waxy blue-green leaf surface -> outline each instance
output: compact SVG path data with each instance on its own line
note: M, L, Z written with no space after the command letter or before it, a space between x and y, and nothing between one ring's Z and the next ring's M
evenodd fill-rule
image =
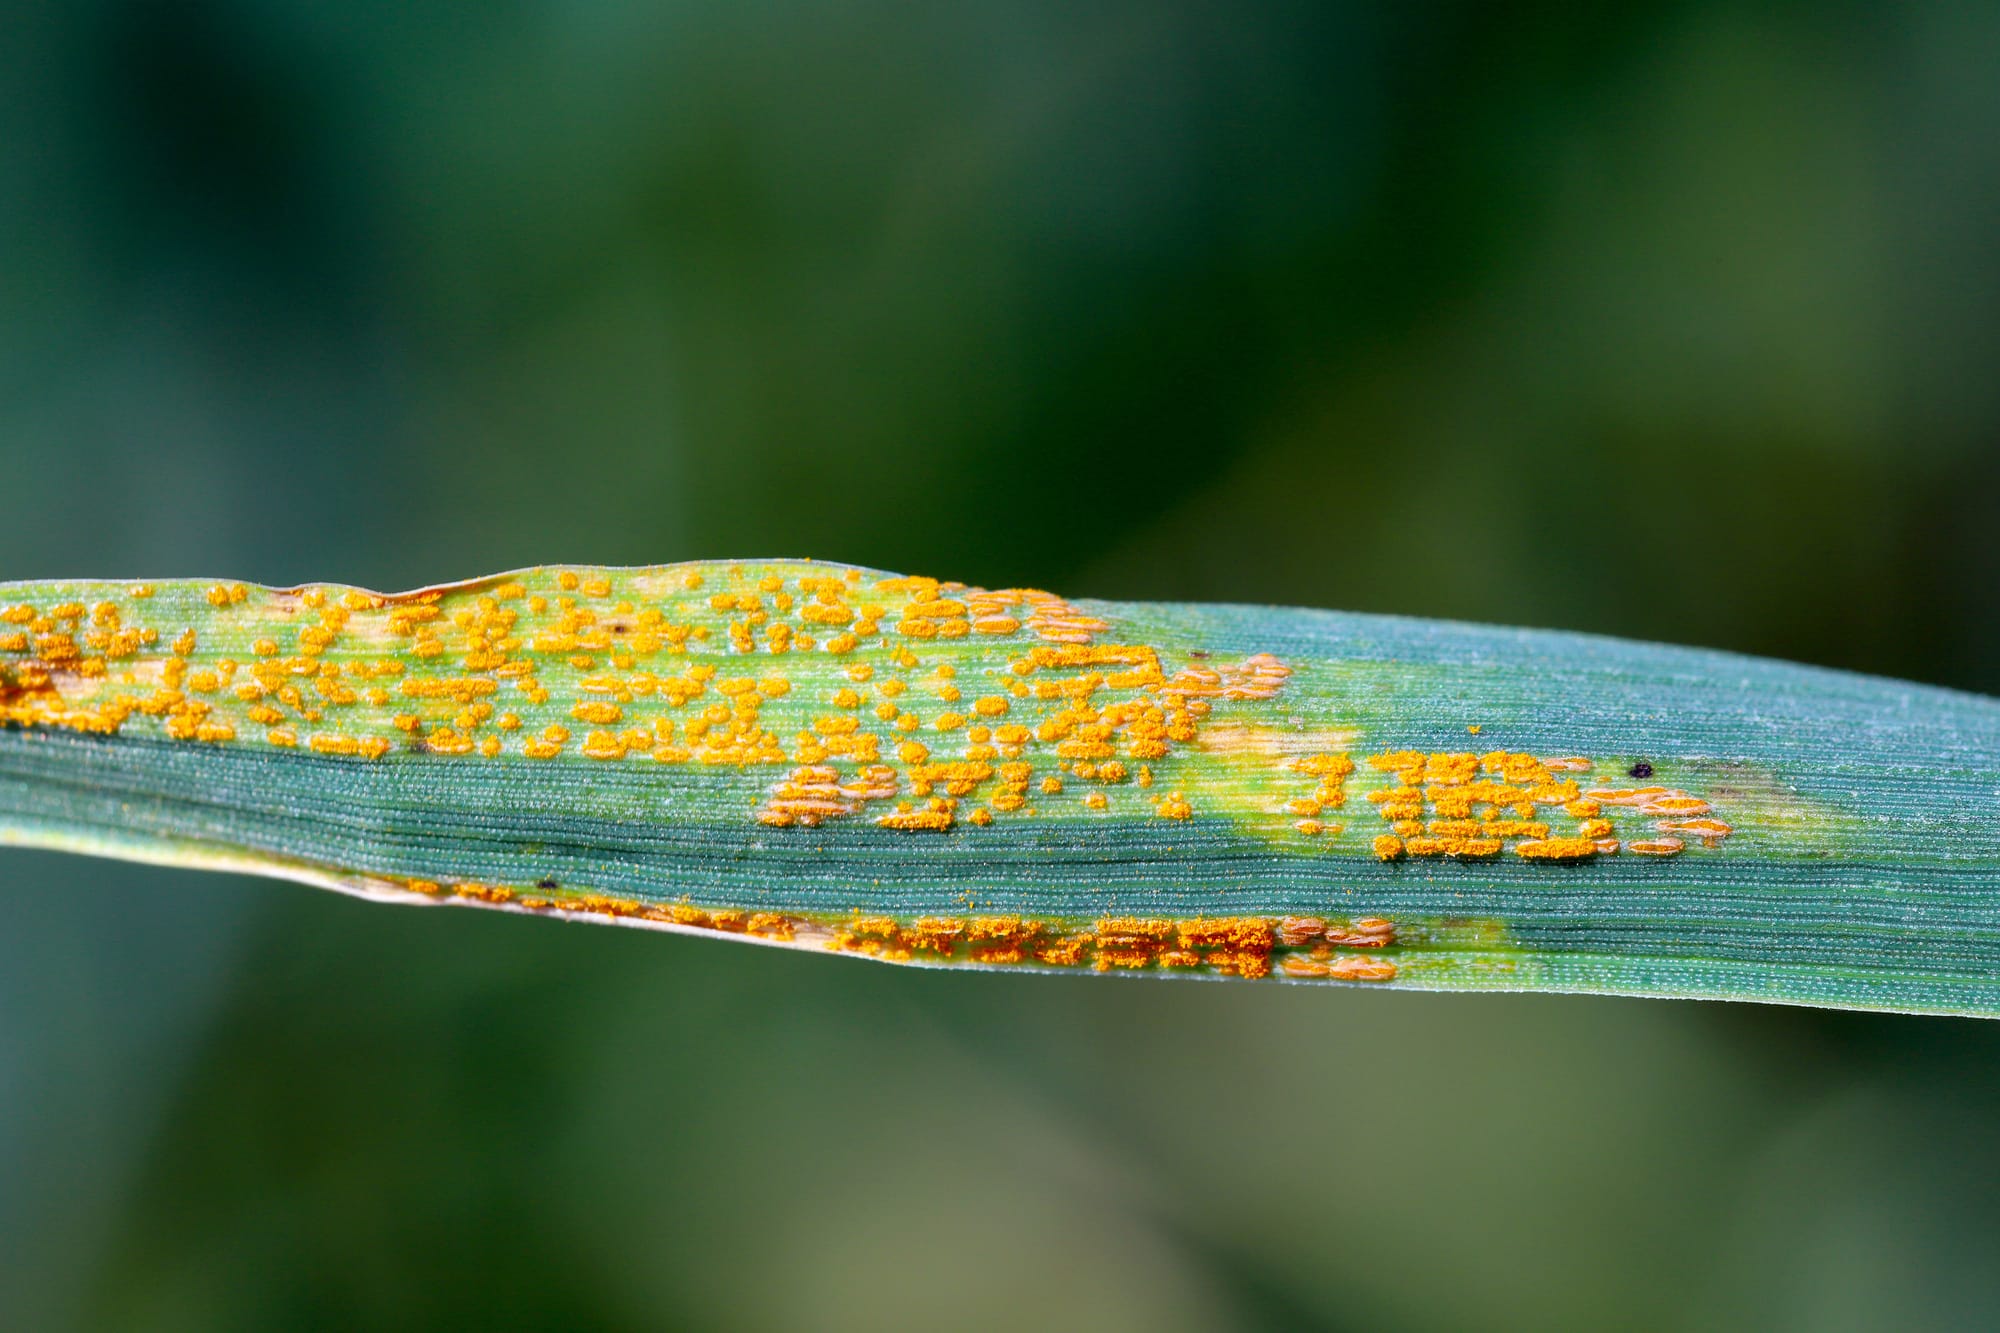
M945 966L1229 977L1265 984L1605 992L2000 1014L2000 710L1992 701L1928 687L1723 654L1575 635L1295 609L1074 601L1023 590L987 591L812 562L769 561L614 570L555 566L390 597L329 585L277 591L224 582L0 584L0 839L19 844L273 874L365 895L611 921Z

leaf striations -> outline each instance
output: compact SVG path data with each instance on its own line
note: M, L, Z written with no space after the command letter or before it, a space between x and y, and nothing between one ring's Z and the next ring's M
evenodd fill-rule
M1623 993L2000 1015L2000 704L1939 689L1716 653L1575 635L1294 609L1075 601L801 560L629 568L545 567L392 596L328 584L277 590L226 582L0 584L0 842L284 876L365 896L606 921L940 966L1232 977L1318 985Z

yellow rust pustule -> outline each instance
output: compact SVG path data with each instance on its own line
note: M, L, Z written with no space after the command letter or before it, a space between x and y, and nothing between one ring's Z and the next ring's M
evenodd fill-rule
M985 966L1030 966L1098 971L1187 971L1254 979L1272 976L1274 964L1285 963L1282 975L1294 979L1392 980L1399 968L1393 959L1375 956L1364 965L1346 963L1335 947L1378 951L1395 942L1394 927L1378 917L1329 924L1317 918L1207 917L1104 917L1088 925L1066 925L1017 916L922 917L908 923L889 916L855 916L826 943L832 949L895 962L967 963ZM1301 971L1289 964L1295 956L1312 962L1316 970ZM1311 919L1316 929L1300 934L1300 923Z
M758 939L768 943L820 948L895 963L1112 972L1184 972L1253 979L1387 981L1396 979L1400 965L1383 951L1396 943L1395 927L1383 918L1107 917L1088 924L1065 924L1016 915L923 915L912 918L856 913L838 924L798 914L700 906L687 902L655 903L545 883L529 889L474 881L457 882L406 877L387 886L442 902L461 902L529 913Z
M778 837L844 821L897 837L990 831L1048 815L1146 822L1161 831L1208 817L1248 821L1298 845L1392 860L1500 857L1562 865L1625 852L1651 858L1719 848L1734 831L1701 795L1665 785L1596 785L1600 761L1580 756L1382 751L1357 770L1352 731L1302 731L1286 720L1296 667L1267 652L1228 655L1204 646L1159 643L1052 594L775 561L627 570L549 568L391 596L325 584L270 591L239 583L99 585L0 606L0 724L283 751L320 761L650 765L753 776L741 819ZM1358 784L1382 821L1348 844L1342 818Z
M625 571L545 570L391 596L325 585L266 591L235 583L113 589L85 626L84 604L10 605L0 638L0 722L115 734L135 719L153 719L168 738L297 747L334 757L367 759L403 750L468 760L547 759L570 753L593 759L735 766L876 763L884 737L865 727L819 725L790 738L761 723L759 705L788 694L792 681L780 665L755 681L717 678L716 658L883 653L894 670L917 668L903 641L1025 637L1058 644L1085 643L1105 624L1052 594L1027 590L988 592L928 579L876 578L808 565ZM187 671L201 644L238 638L243 677L217 698L213 673ZM996 691L973 702L975 744L1019 745L1024 728L986 723L1004 717L1011 702ZM581 731L520 724L552 701ZM393 683L420 705L391 715L382 710ZM499 713L467 696L498 690L514 705ZM906 731L926 720L901 712L886 718Z
M1708 802L1674 787L1583 789L1572 773L1591 773L1596 763L1579 755L1547 759L1508 751L1427 753L1409 750L1376 754L1368 759L1369 768L1392 776L1390 784L1367 795L1388 828L1374 837L1371 849L1385 862L1411 857L1487 859L1509 852L1522 860L1549 863L1580 862L1625 851L1645 856L1672 856L1686 845L1676 833L1693 832L1709 847L1718 847L1734 830L1713 816ZM1665 835L1622 842L1607 806L1628 808L1654 818L1653 831Z

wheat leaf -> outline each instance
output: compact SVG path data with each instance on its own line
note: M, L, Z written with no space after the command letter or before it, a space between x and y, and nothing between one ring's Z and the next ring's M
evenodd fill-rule
M275 590L229 582L0 584L0 842L283 876L368 897L607 921L937 966L1253 978L1306 984L1691 996L1986 1015L2000 1013L1999 820L1994 809L2000 708L1977 696L1736 656L1574 635L1293 609L1078 601L796 560L614 569L552 566L390 597L337 585Z

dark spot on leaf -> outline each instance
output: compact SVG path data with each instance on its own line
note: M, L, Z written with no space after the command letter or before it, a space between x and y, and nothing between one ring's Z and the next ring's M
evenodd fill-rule
M558 888L559 884L555 877L551 876L544 876L536 882L536 887L545 890L553 890Z
M1652 777L1654 772L1653 766L1647 761L1641 760L1632 765L1628 771L1631 778L1640 779Z

